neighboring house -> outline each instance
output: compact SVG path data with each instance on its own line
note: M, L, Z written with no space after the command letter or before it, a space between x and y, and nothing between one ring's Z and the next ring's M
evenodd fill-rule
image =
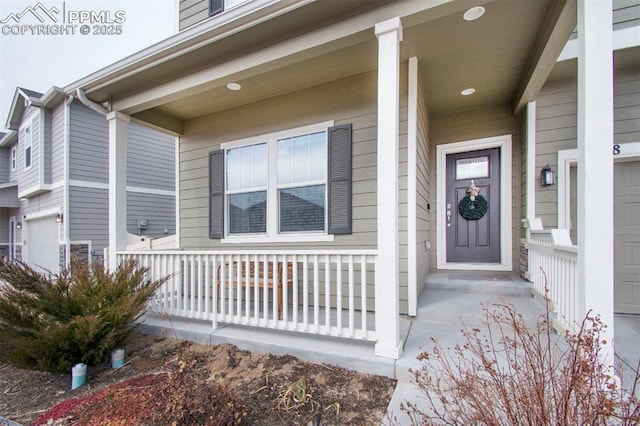
M83 261L102 259L104 249L108 244L108 141L109 133L107 120L97 112L90 109L72 96L68 96L59 88L53 87L46 95L18 87L15 93L6 125L10 130L0 141L0 252L3 257L15 258L56 273L75 257ZM128 128L126 136L128 141L126 178L127 184L127 207L126 230L131 234L159 238L175 234L175 137L132 123Z
M592 308L613 328L613 157L612 26L611 9L627 28L638 31L638 1L409 1L203 0L180 2L180 33L70 85L65 91L84 93L93 103L109 102L110 195L109 265L134 256L150 267L152 276L176 273L159 292L153 310L187 318L235 324L372 341L377 355L396 359L402 350L398 318L400 314L416 315L417 300L427 276L434 271L497 271L527 275L537 291L544 291L539 265L548 273L551 296L562 321L570 323ZM125 135L134 119L179 136L177 251L139 253L126 250L125 202L117 197L126 185L119 156L129 148ZM541 187L541 168L547 164L561 178L554 159L561 150L575 148L585 168L578 168L578 207L577 246L559 229L553 213L558 185ZM637 107L638 40L616 53L617 79L629 110L616 109L617 119L632 121L623 140L637 141ZM577 25L577 62L555 64ZM558 89L580 94L555 109L544 109ZM553 125L578 110L572 130ZM566 67L580 77L578 83L564 80ZM476 186L480 191L477 201L465 197Z

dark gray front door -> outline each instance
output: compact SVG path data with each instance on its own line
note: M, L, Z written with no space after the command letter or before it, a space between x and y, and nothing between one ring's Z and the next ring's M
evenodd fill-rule
M500 148L452 154L446 156L446 220L447 262L476 263L500 263L501 259L500 240ZM487 203L486 213L480 218L476 220L465 219L459 212L459 204L468 193L472 180ZM479 205L479 199L468 208L474 209Z

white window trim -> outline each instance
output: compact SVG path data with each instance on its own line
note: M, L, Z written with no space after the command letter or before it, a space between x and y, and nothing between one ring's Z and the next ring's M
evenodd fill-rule
M14 171L17 169L17 145L12 147L10 155L10 162L11 170Z
M238 191L225 191L225 237L219 241L224 244L268 243L275 242L289 243L296 242L334 242L334 234L328 234L328 208L325 204L325 230L315 232L279 233L278 212L278 189L285 187L299 187L308 185L277 185L277 140L292 137L297 135L322 131L326 132L328 128L334 126L334 120L318 123L299 127L224 143L220 145L220 149L227 150L266 142L268 155L267 165L268 169L268 186L263 189L252 189L252 191L267 190L267 232L263 234L247 234L229 235L228 230L228 205L227 196ZM326 192L328 184L328 175L324 181ZM225 176L226 174L226 161L225 163Z
M24 167L24 171L30 170L33 166L33 140L32 123L24 127L25 143L23 153L24 151L24 155L23 159L25 164ZM29 148L29 165L27 166L26 162L26 158L27 148ZM29 138L26 137L27 131L29 131Z
M513 263L512 248L512 233L513 229L512 222L512 139L510 134L499 136L460 142L438 145L436 149L437 161L436 167L437 171L437 217L436 221L437 247L436 261L438 269L465 270L511 271ZM501 148L500 159L501 176L500 181L501 200L500 223L500 236L501 258L500 263L474 263L448 262L446 258L446 221L445 217L446 193L446 156L449 154L493 148Z

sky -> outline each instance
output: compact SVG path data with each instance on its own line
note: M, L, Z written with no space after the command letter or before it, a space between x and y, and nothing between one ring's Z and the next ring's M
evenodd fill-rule
M0 0L0 132L4 127L16 87L21 87L43 93L53 86L63 87L116 61L156 43L177 32L178 0Z

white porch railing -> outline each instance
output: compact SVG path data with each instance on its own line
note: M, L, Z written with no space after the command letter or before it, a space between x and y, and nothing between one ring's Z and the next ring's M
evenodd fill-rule
M545 295L545 284L547 288L553 311L557 314L556 325L564 329L573 329L582 319L583 312L579 309L580 289L577 280L577 247L572 245L558 244L559 239L566 243L566 239L557 237L556 232L561 230L554 230L554 232L548 231L532 231L530 239L525 243L528 250L528 267L534 290L541 296Z
M148 277L154 280L166 276L172 276L160 287L149 311L178 317L210 320L215 330L219 322L372 341L376 340L373 315L376 250L252 251L230 252L208 251L155 251L151 252L131 251L118 253L118 261L134 258L142 265L149 268Z

